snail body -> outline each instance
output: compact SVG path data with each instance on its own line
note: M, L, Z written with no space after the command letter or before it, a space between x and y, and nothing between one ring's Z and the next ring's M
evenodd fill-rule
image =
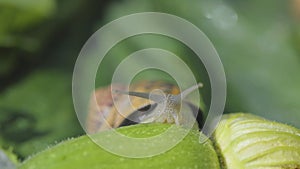
M193 118L187 116L191 116L197 121L200 128L202 125L202 112L200 108L189 102L184 99L188 94L199 88L203 84L198 84L187 89L181 93L179 88L175 85L167 82L159 81L143 81L134 84L129 87L130 91L126 91L127 86L120 84L115 84L97 89L91 98L89 112L87 117L86 126L88 133L94 133L112 128L115 128L140 123L151 123L155 122L162 123L174 123L178 125L185 123L187 120ZM161 93L151 93L156 90L163 92ZM183 108L184 114L179 112L181 108ZM122 113L119 112L121 108ZM128 100L128 95L130 96Z

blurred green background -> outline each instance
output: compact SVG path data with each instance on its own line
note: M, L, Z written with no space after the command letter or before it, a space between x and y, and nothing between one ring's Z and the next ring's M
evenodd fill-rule
M225 113L241 111L254 113L270 119L293 125L300 128L300 0L222 0L191 0L183 1L179 0L165 1L114 0L110 1L98 0L0 0L0 145L6 149L11 148L21 159L69 137L76 137L84 133L76 117L72 102L72 72L77 57L86 40L98 29L105 24L124 15L139 12L152 11L163 12L173 14L188 20L200 28L209 38L215 46L223 63L227 77L228 93ZM210 97L210 89L207 75L201 63L190 49L173 39L154 35L142 35L130 38L117 45L109 52L100 68L106 72L96 82L96 86L108 85L113 71L121 60L134 51L145 48L154 47L165 49L177 54L192 68L198 79L206 85L202 91L205 104L209 107ZM145 79L159 79L159 77L148 74Z

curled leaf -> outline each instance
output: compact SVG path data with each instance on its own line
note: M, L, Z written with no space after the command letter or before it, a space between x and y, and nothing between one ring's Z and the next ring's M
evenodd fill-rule
M236 114L225 115L223 119L220 123L216 131L215 130L214 140L224 166L229 169L296 169L300 168L300 133L299 129L283 124L276 122L274 122L249 114L238 113Z

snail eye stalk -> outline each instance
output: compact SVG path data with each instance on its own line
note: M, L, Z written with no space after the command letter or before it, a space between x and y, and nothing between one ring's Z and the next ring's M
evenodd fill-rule
M185 90L178 95L177 96L181 95L179 96L184 99L185 98L191 93L198 89L203 87L203 84L201 83L199 83Z
M164 102L168 97L163 96L165 95L154 94L139 92L134 92L130 91L128 92L126 91L114 90L114 93L121 94L129 95L151 100L159 104L160 103ZM180 103L180 100L185 98L191 93L199 88L202 88L203 86L202 82L197 84L187 89L180 93L181 94L175 95L169 94L171 97L168 98L172 98L175 103Z
M166 98L162 95L156 94L145 93L141 92L136 92L128 91L130 92L125 91L115 90L114 92L118 94L123 94L131 96L133 96L137 97L151 100L157 103L162 103L165 99Z

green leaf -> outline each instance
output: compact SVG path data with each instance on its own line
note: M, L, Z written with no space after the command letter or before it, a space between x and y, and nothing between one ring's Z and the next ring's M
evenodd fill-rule
M76 118L76 115L73 108L71 93L71 76L59 71L41 70L30 75L18 84L7 89L0 97L0 126L1 130L0 137L5 146L13 146L16 153L24 157L41 150L47 147L48 145L71 136L75 136L83 132L82 131Z
M219 155L221 156L222 164L229 169L249 169L258 168L271 169L275 168L286 169L295 169L300 167L300 130L290 126L281 123L273 122L250 114L239 113L233 114L225 115L219 125L214 135L214 141L217 147Z
M106 151L92 141L89 137L85 136L63 142L26 160L20 167L20 169L41 169L39 168L48 169L80 169L84 168L95 169L101 168L114 169L138 169L142 168L144 169L163 168L167 169L180 168L209 169L220 169L217 155L210 141L209 141L204 144L199 144L199 132L196 130L192 130L180 143L170 150L162 154L156 156L145 158L129 158L118 156ZM132 137L145 138L156 135L161 133L171 126L167 124L140 124L131 126L116 129L123 134ZM114 132L111 130L109 131L101 132L97 134L97 138L102 139L109 139L110 132ZM164 143L168 143L168 140L160 140Z
M107 15L109 21L127 14L144 11L153 11L169 13L186 19L194 24L202 30L210 39L215 46L223 63L227 80L228 88L226 112L232 112L241 111L254 112L255 114L285 123L300 127L299 121L300 117L299 108L300 92L299 88L300 84L300 80L299 41L297 37L298 33L290 34L295 23L291 19L290 10L290 1L274 0L267 0L263 2L258 0L252 1L221 1L189 0L186 4L179 0L167 1L152 0L151 3L137 0L130 0L123 3L117 3L112 5ZM203 94L206 105L209 106L210 102L210 92L209 79L203 77L207 76L198 67L204 67L193 60L196 64L188 63L191 68L196 70L196 76L199 76L204 84ZM178 44L173 41L154 47L165 48L190 61L193 55L186 49L182 48L178 48ZM145 38L147 40L141 41L133 42L131 46L142 48L153 47L148 44L158 43L162 40L158 38L150 40ZM127 54L129 46L120 51L116 55ZM296 26L294 31L299 32L299 26Z

